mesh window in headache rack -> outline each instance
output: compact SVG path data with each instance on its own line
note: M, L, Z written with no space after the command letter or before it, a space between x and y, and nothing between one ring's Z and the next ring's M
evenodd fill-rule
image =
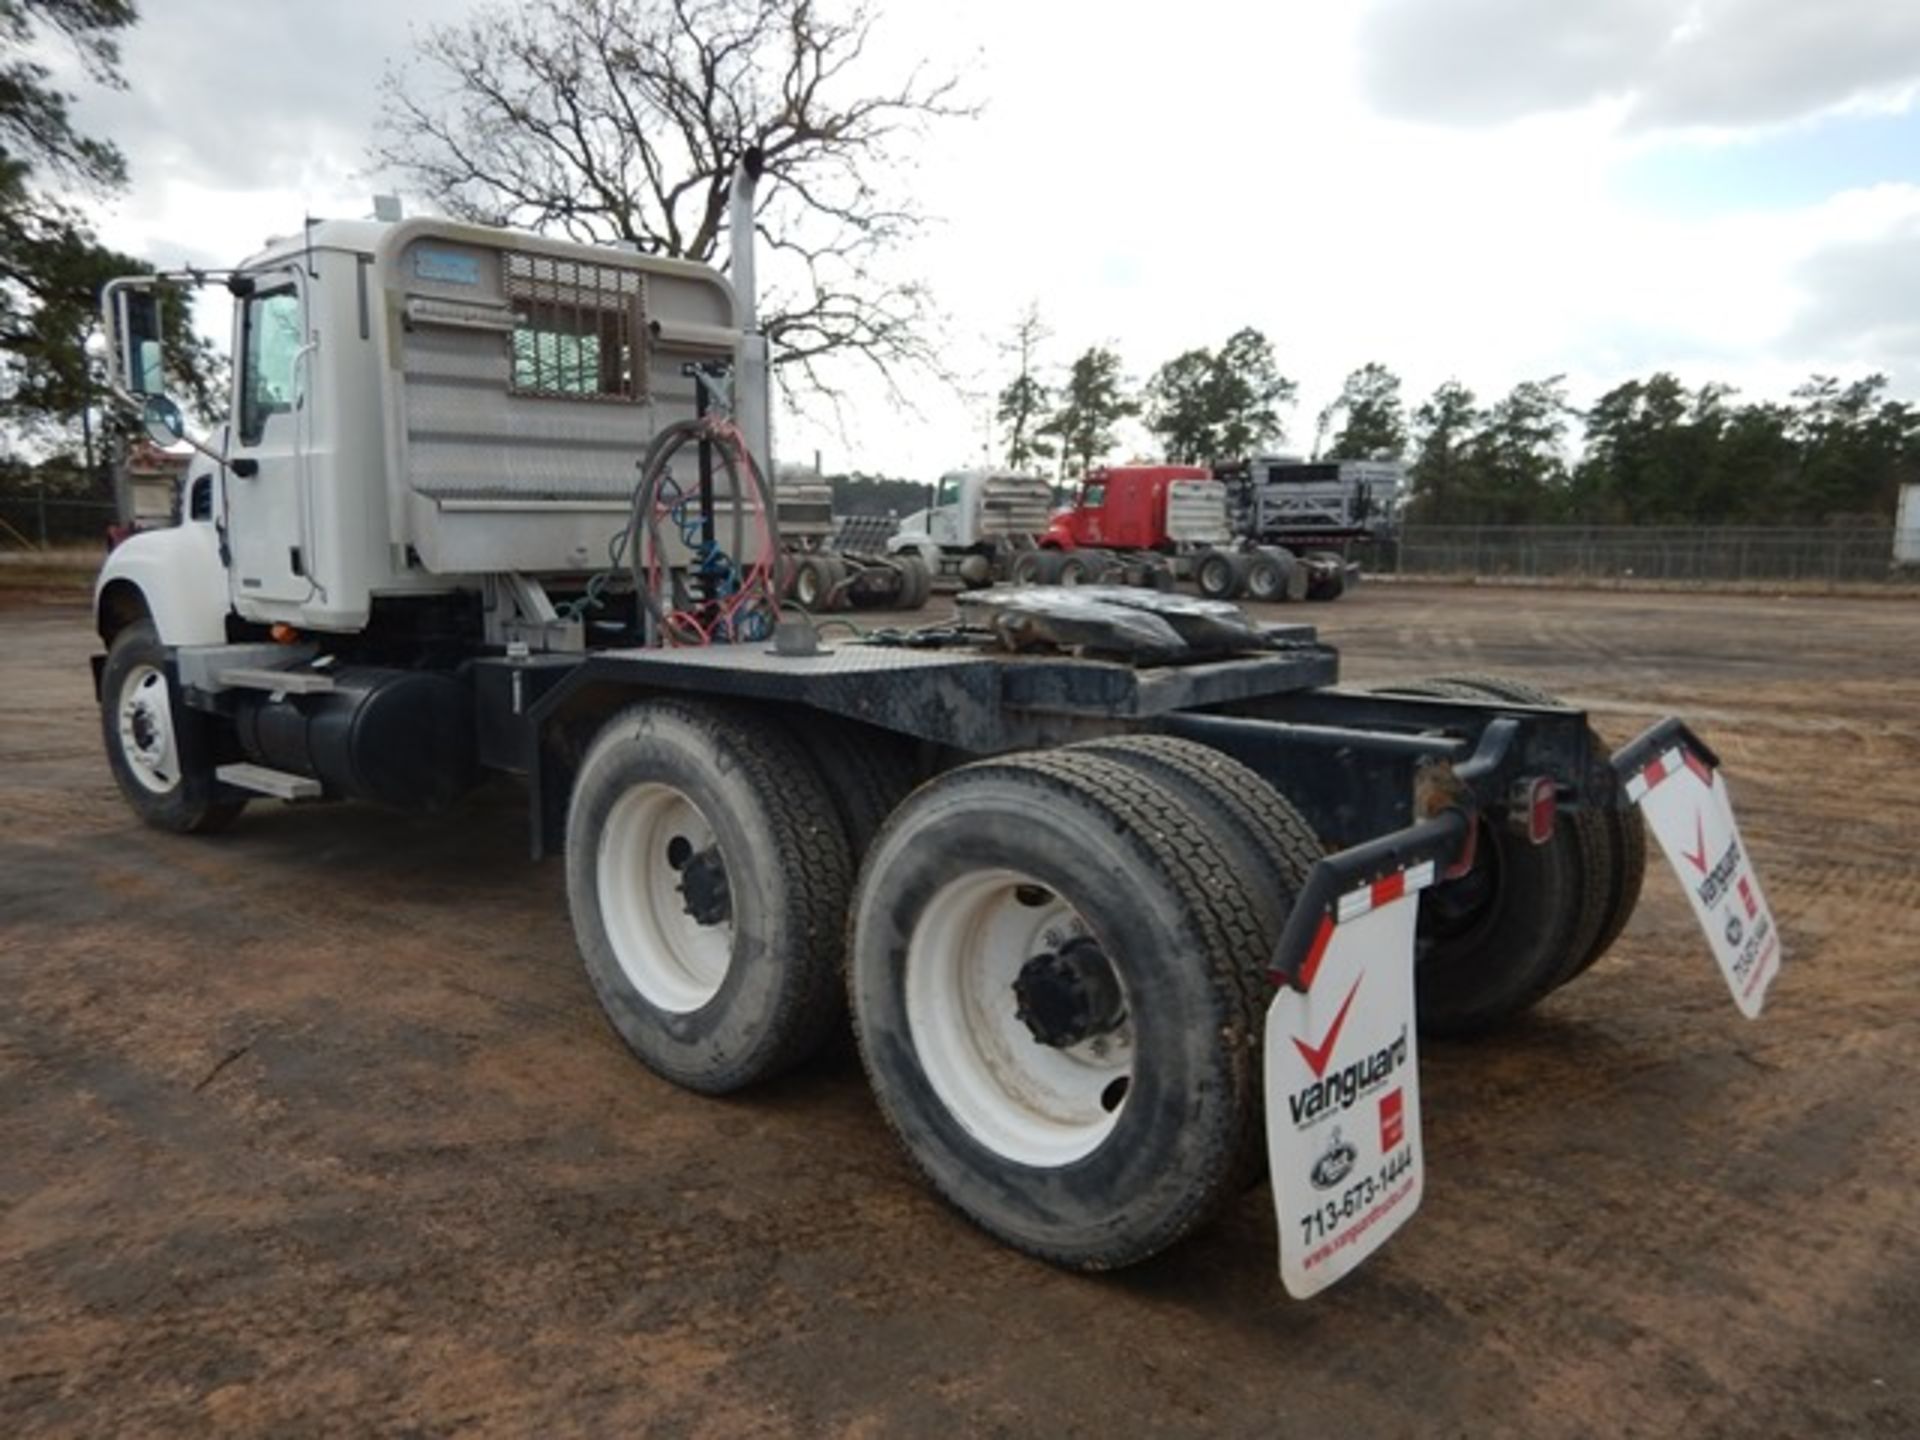
M644 276L631 269L516 251L502 252L504 288L517 320L511 342L511 394L545 398L631 402L646 399L647 384Z

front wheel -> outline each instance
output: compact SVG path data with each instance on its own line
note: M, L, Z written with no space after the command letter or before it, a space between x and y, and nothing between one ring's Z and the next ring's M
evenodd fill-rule
M101 678L101 717L103 737L111 769L125 799L145 824L177 833L207 833L227 827L241 812L247 801L220 784L215 775L215 733L211 717L192 710L181 701L174 684L171 657L149 619L123 627L111 643Z

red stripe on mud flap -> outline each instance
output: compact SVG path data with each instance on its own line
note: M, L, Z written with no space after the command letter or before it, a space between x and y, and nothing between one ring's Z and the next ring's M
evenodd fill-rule
M1655 758L1647 764L1642 773L1642 777L1649 788L1656 786L1667 777L1667 772L1661 758Z
M1299 977L1299 988L1304 992L1309 991L1334 932L1335 926L1332 916L1324 912Z
M1681 752L1684 763L1705 784L1711 788L1713 781L1713 770L1705 761L1690 749L1683 748Z
M1401 898L1405 892L1406 874L1402 870L1372 883L1371 900L1373 908L1378 908Z

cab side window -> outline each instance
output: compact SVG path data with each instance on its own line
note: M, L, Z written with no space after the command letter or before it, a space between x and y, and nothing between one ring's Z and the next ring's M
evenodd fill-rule
M1100 508L1104 506L1105 490L1105 484L1091 484L1084 487L1081 500L1081 507L1089 509Z
M956 476L943 476L938 483L933 505L941 507L957 504L959 499L959 482Z
M291 288L256 294L248 299L244 323L242 372L240 378L240 440L250 446L260 442L269 416L294 409L296 357L303 343L299 296Z

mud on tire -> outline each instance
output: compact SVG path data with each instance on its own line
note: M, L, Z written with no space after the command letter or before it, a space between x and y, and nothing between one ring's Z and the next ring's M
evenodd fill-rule
M1089 1271L1135 1263L1190 1234L1239 1192L1259 1137L1257 1039L1263 1011L1245 959L1270 947L1269 930L1231 870L1233 857L1173 793L1138 771L1093 753L1061 751L976 762L923 785L890 819L870 850L854 902L850 983L861 1054L884 1115L935 1190L982 1228L1031 1255ZM1089 977L1082 991L1050 978L1071 965ZM1058 1001L1080 994L1086 1014Z
M834 1031L844 1006L840 977L844 919L852 871L848 842L827 787L800 742L762 716L717 703L660 699L621 711L601 729L582 762L568 814L566 859L569 901L578 946L595 992L613 1027L644 1064L678 1085L710 1094L728 1093L777 1074L810 1056Z

